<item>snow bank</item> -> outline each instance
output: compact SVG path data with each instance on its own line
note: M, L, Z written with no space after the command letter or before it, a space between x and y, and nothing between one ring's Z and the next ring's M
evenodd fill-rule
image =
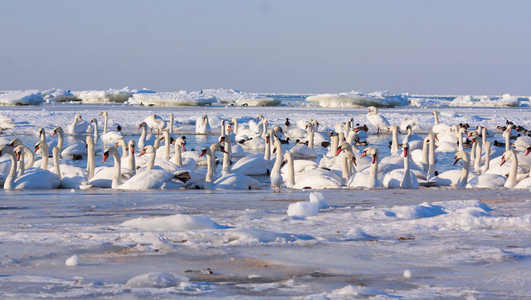
M141 91L135 90L130 90L126 87L120 90L111 89L104 91L97 91L93 90L77 92L74 92L77 98L81 99L85 103L123 103L127 101L133 94L138 93L148 93L152 91L146 90Z
M44 91L42 93L44 99L47 103L56 102L64 102L77 101L81 101L81 99L77 98L72 92L68 90L58 89L52 89Z
M309 199L311 203L315 203L318 205L318 209L325 209L329 207L327 204L325 199L322 193L318 192L313 192L311 193L310 194Z
M408 98L406 94L398 95L390 95L388 91L382 92L376 92L368 94L364 94L359 92L352 91L348 93L330 94L320 94L307 97L306 101L317 103L320 107L336 108L366 107L373 106L380 107L390 107L408 105Z
M506 106L519 106L519 102L517 97L514 97L509 94L505 94L500 98L490 98L487 96L478 96L476 97L468 95L464 96L459 96L449 103L450 106L464 106L468 107L473 106L487 107Z
M194 216L178 214L170 216L147 218L139 218L126 221L122 223L123 226L146 230L187 230L210 229L224 229L225 227L216 223L206 216Z
M286 233L279 233L263 229L253 228L238 228L222 232L225 234L224 239L225 243L232 245L238 245L276 242L281 243L294 242L298 240L311 240L315 238L309 235L301 234L301 235Z
M318 214L318 207L319 207L318 203L306 202L297 202L289 205L287 212L288 216L304 218L304 217L317 216Z
M147 273L138 275L132 278L127 281L126 286L132 288L165 288L179 286L181 282L187 282L188 280L186 277L180 276L177 277L173 275L168 273L156 272Z
M37 105L41 104L44 100L40 91L36 90L26 90L24 91L8 91L4 93L0 93L0 104L5 105Z
M189 92L182 90L178 92L167 92L145 93L134 93L127 103L134 104L144 105L163 106L199 106L208 105L212 104L216 102L216 98L200 92Z

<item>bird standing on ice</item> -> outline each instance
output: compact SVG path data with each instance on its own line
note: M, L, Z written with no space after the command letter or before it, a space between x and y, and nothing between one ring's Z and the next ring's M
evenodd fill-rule
M388 120L387 122L386 118L378 114L378 111L376 107L372 106L370 108L369 106L369 111L367 114L367 118L370 123L375 127L376 127L378 135L380 132L380 130L386 130L390 126Z

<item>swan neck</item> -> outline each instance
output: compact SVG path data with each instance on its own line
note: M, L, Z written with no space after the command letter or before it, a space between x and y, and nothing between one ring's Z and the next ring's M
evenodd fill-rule
M516 185L516 178L518 166L518 159L514 152L515 151L510 150L510 158L512 161L511 170L507 179L506 184L505 182L505 187L512 188Z
M397 153L399 149L398 144L398 131L396 127L393 127L392 132L392 141L391 150L391 154L393 154L393 155Z
M463 165L461 175L457 185L458 188L465 188L468 181L469 171L469 167L470 163L468 155L465 155L463 158Z
M94 143L91 137L89 137L91 136L87 137L87 179L90 180L94 176L95 170L95 160Z
M7 177L4 184L4 189L13 189L14 187L14 181L16 177L17 161L15 155L13 151L9 151L7 152L10 157L11 161L11 167Z
M114 174L112 184L112 188L118 188L121 183L121 160L119 156L117 151L113 151L112 154L114 161Z
M182 167L182 162L181 147L180 142L175 142L175 154L174 158L175 164L179 166L180 167Z
M293 158L292 154L289 152L287 152L288 172L288 181L287 186L289 187L293 187L295 184L295 175Z
M54 167L54 173L61 177L60 165L59 160L59 147L54 147L52 151Z
M230 138L229 136L225 136L224 142L224 146L226 153L223 153L223 158L222 169L224 174L230 174L231 172L230 168L231 154L231 145Z
M438 116L438 112L436 111L434 111L435 123L435 125L439 125L440 124Z

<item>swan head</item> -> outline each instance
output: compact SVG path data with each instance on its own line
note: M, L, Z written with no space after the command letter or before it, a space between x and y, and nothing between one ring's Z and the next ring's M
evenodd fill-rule
M39 127L39 133L38 137L41 138L44 136L45 138L45 129L41 127L40 129Z
M184 151L186 151L185 147L186 143L185 139L187 138L184 136L182 137L180 137L175 140L176 145L180 146L183 150Z
M136 147L135 142L134 140L130 140L128 144L128 149L130 150L131 154L134 154L135 150Z
M36 153L39 149L43 148L45 142L42 140L38 142L37 143L34 148L34 152L32 153Z
M211 150L207 148L203 148L200 155L198 156L201 157L207 155L209 150Z
M19 138L15 138L13 139L12 139L8 145L10 148L14 148L15 147L23 144L21 140Z
M151 154L155 153L155 149L152 145L148 145L144 147L140 153L139 156L141 156L145 154Z
M110 156L114 154L115 153L117 153L117 151L114 147L110 146L111 147L107 147L107 148L103 154L103 163L105 163L105 162L109 157Z
M60 127L56 127L53 132L52 135L53 136L54 136L59 133L63 133L63 129Z
M468 154L464 151L458 151L455 155L455 159L453 165L457 164L458 161L462 159L465 160L465 159L468 160Z
M514 156L514 152L512 150L508 150L507 152L506 150L502 156L500 166L501 166L510 159Z
M531 146L529 147L527 147L526 151L525 156L529 155L529 154L531 151Z
M1 147L0 148L0 157L5 154L13 154L14 156L14 152L12 148L6 145L5 145Z

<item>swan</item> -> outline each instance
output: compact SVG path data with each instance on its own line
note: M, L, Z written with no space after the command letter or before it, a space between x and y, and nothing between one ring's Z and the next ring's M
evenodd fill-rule
M54 189L60 186L60 177L57 175L45 169L39 168L31 168L25 171L23 175L18 178L16 173L17 165L16 156L14 150L8 146L3 146L0 150L0 157L7 154L11 160L11 166L4 183L4 189L8 190L11 189ZM23 150L21 150L22 154Z
M463 166L461 170L450 170L442 173L437 176L438 185L443 186L454 186L458 188L465 188L469 179L469 175L470 162L468 154L464 150L460 150L455 154L454 165L456 165L459 160L463 160Z
M439 121L438 112L435 110L432 112L434 116L434 124L432 128L432 132L436 134L443 133L447 133L451 131L451 126L448 125L444 123L440 123Z
M104 144L104 145L108 145L115 144L119 139L123 139L124 137L123 133L121 131L111 130L107 131L108 119L108 115L107 111L105 111L98 114L104 116L104 126L103 133L101 137Z
M249 176L266 175L270 175L270 156L271 140L270 133L267 133L265 139L263 140L264 144L264 155L256 154L258 155L249 155L242 158L235 163L232 167L231 172Z
M147 145L154 145L157 138L152 134L148 134L147 132L147 128L148 126L146 122L141 122L138 128L138 129L142 129L142 132L140 137L138 141L138 146L141 150L142 149Z
M214 180L216 171L215 170L215 152L218 150L225 153L224 147L217 143L211 145L211 147L202 149L201 156L206 156L207 160L207 173L205 179L205 189L251 189L258 185L258 181L251 177L235 173L228 174Z
M152 115L147 117L142 121L148 124L146 125L152 129L150 130L157 129L157 133L160 134L160 131L164 129L166 126L167 125L165 120L161 119L163 118L157 115L158 114L154 114Z
M295 159L299 158L304 159L311 159L316 157L317 155L314 149L313 148L314 132L309 130L308 135L308 146L307 146L303 144L297 144L293 147L292 147L290 151Z
M377 177L378 169L378 164L379 152L377 148L372 147L368 147L363 151L362 158L368 155L371 156L371 160L370 167L362 171L357 173L348 183L348 187L356 187L369 188L380 187L381 185Z
M341 178L336 175L332 172L322 169L314 169L297 174L297 180L295 180L295 176L293 158L293 154L287 150L284 155L284 160L287 161L288 170L287 174L287 178L283 178L284 181L287 181L286 186L290 188L297 189L316 189L341 188Z
M93 135L94 136L93 141L95 143L97 143L99 139L98 126L98 122L96 118L92 118L89 123L92 125L94 130Z
M402 144L409 144L409 147L410 151L416 150L421 148L423 144L423 140L418 134L414 133L413 132L412 127L408 125L406 128L406 135L403 139Z
M199 134L210 134L211 132L211 127L209 123L208 117L207 115L203 115L202 117L197 118L196 123L196 133Z
M283 160L282 145L280 141L279 140L275 140L274 150L272 151L276 152L276 158L270 177L271 186L273 189L273 193L278 188L279 193L283 182L282 176L281 173L281 164Z
M34 166L34 155L32 150L25 146L19 138L14 138L9 142L8 146L14 149L15 147L19 146L23 146L24 150L24 158L25 162L23 166L26 169L30 168Z
M48 169L49 153L49 149L48 144L45 140L42 140L38 141L34 148L34 153L36 153L39 149L41 152L41 158L40 165L41 169L46 170Z
M409 144L407 143L403 145L404 169L396 169L386 174L383 178L382 183L384 187L392 188L415 189L419 189L419 184L417 179L414 173L410 169L410 165Z
M386 118L381 115L378 114L378 110L376 107L373 106L369 107L369 111L367 114L367 118L370 124L376 127L378 135L380 132L380 130L385 130L390 126L388 120L387 122Z
M88 127L89 129L90 123L83 120L81 116L82 115L76 114L74 118L74 120L72 124L68 126L68 132L71 134L79 134L87 132Z
M399 150L398 135L399 130L398 126L395 125L393 126L388 127L386 132L387 134L390 130L392 134L391 146L391 150L390 151L392 155L396 155L397 154Z
M91 186L95 187L108 188L112 188L113 182L114 181L118 183L124 182L130 178L132 174L131 170L125 169L121 169L119 173L114 167L101 167L95 168L94 148L94 144L91 137L87 137L88 160L87 163L87 177ZM112 148L115 150L110 152L108 150L104 154L104 160L108 159L109 155L115 156L115 155L119 158L114 161L121 165L121 158L119 157L119 153L115 148L111 146L106 149ZM119 175L117 180L114 178L117 173Z
M452 133L441 133L437 134L438 144L437 142L437 147L436 152L456 152L464 150L463 141L462 135L467 132L465 128L460 128L456 125L452 125Z
M57 147L60 152L60 158L69 157L73 160L79 160L83 159L83 157L87 155L86 142L80 142L72 144L63 149L64 137L64 132L62 127L56 127L53 132L53 136L58 135Z

